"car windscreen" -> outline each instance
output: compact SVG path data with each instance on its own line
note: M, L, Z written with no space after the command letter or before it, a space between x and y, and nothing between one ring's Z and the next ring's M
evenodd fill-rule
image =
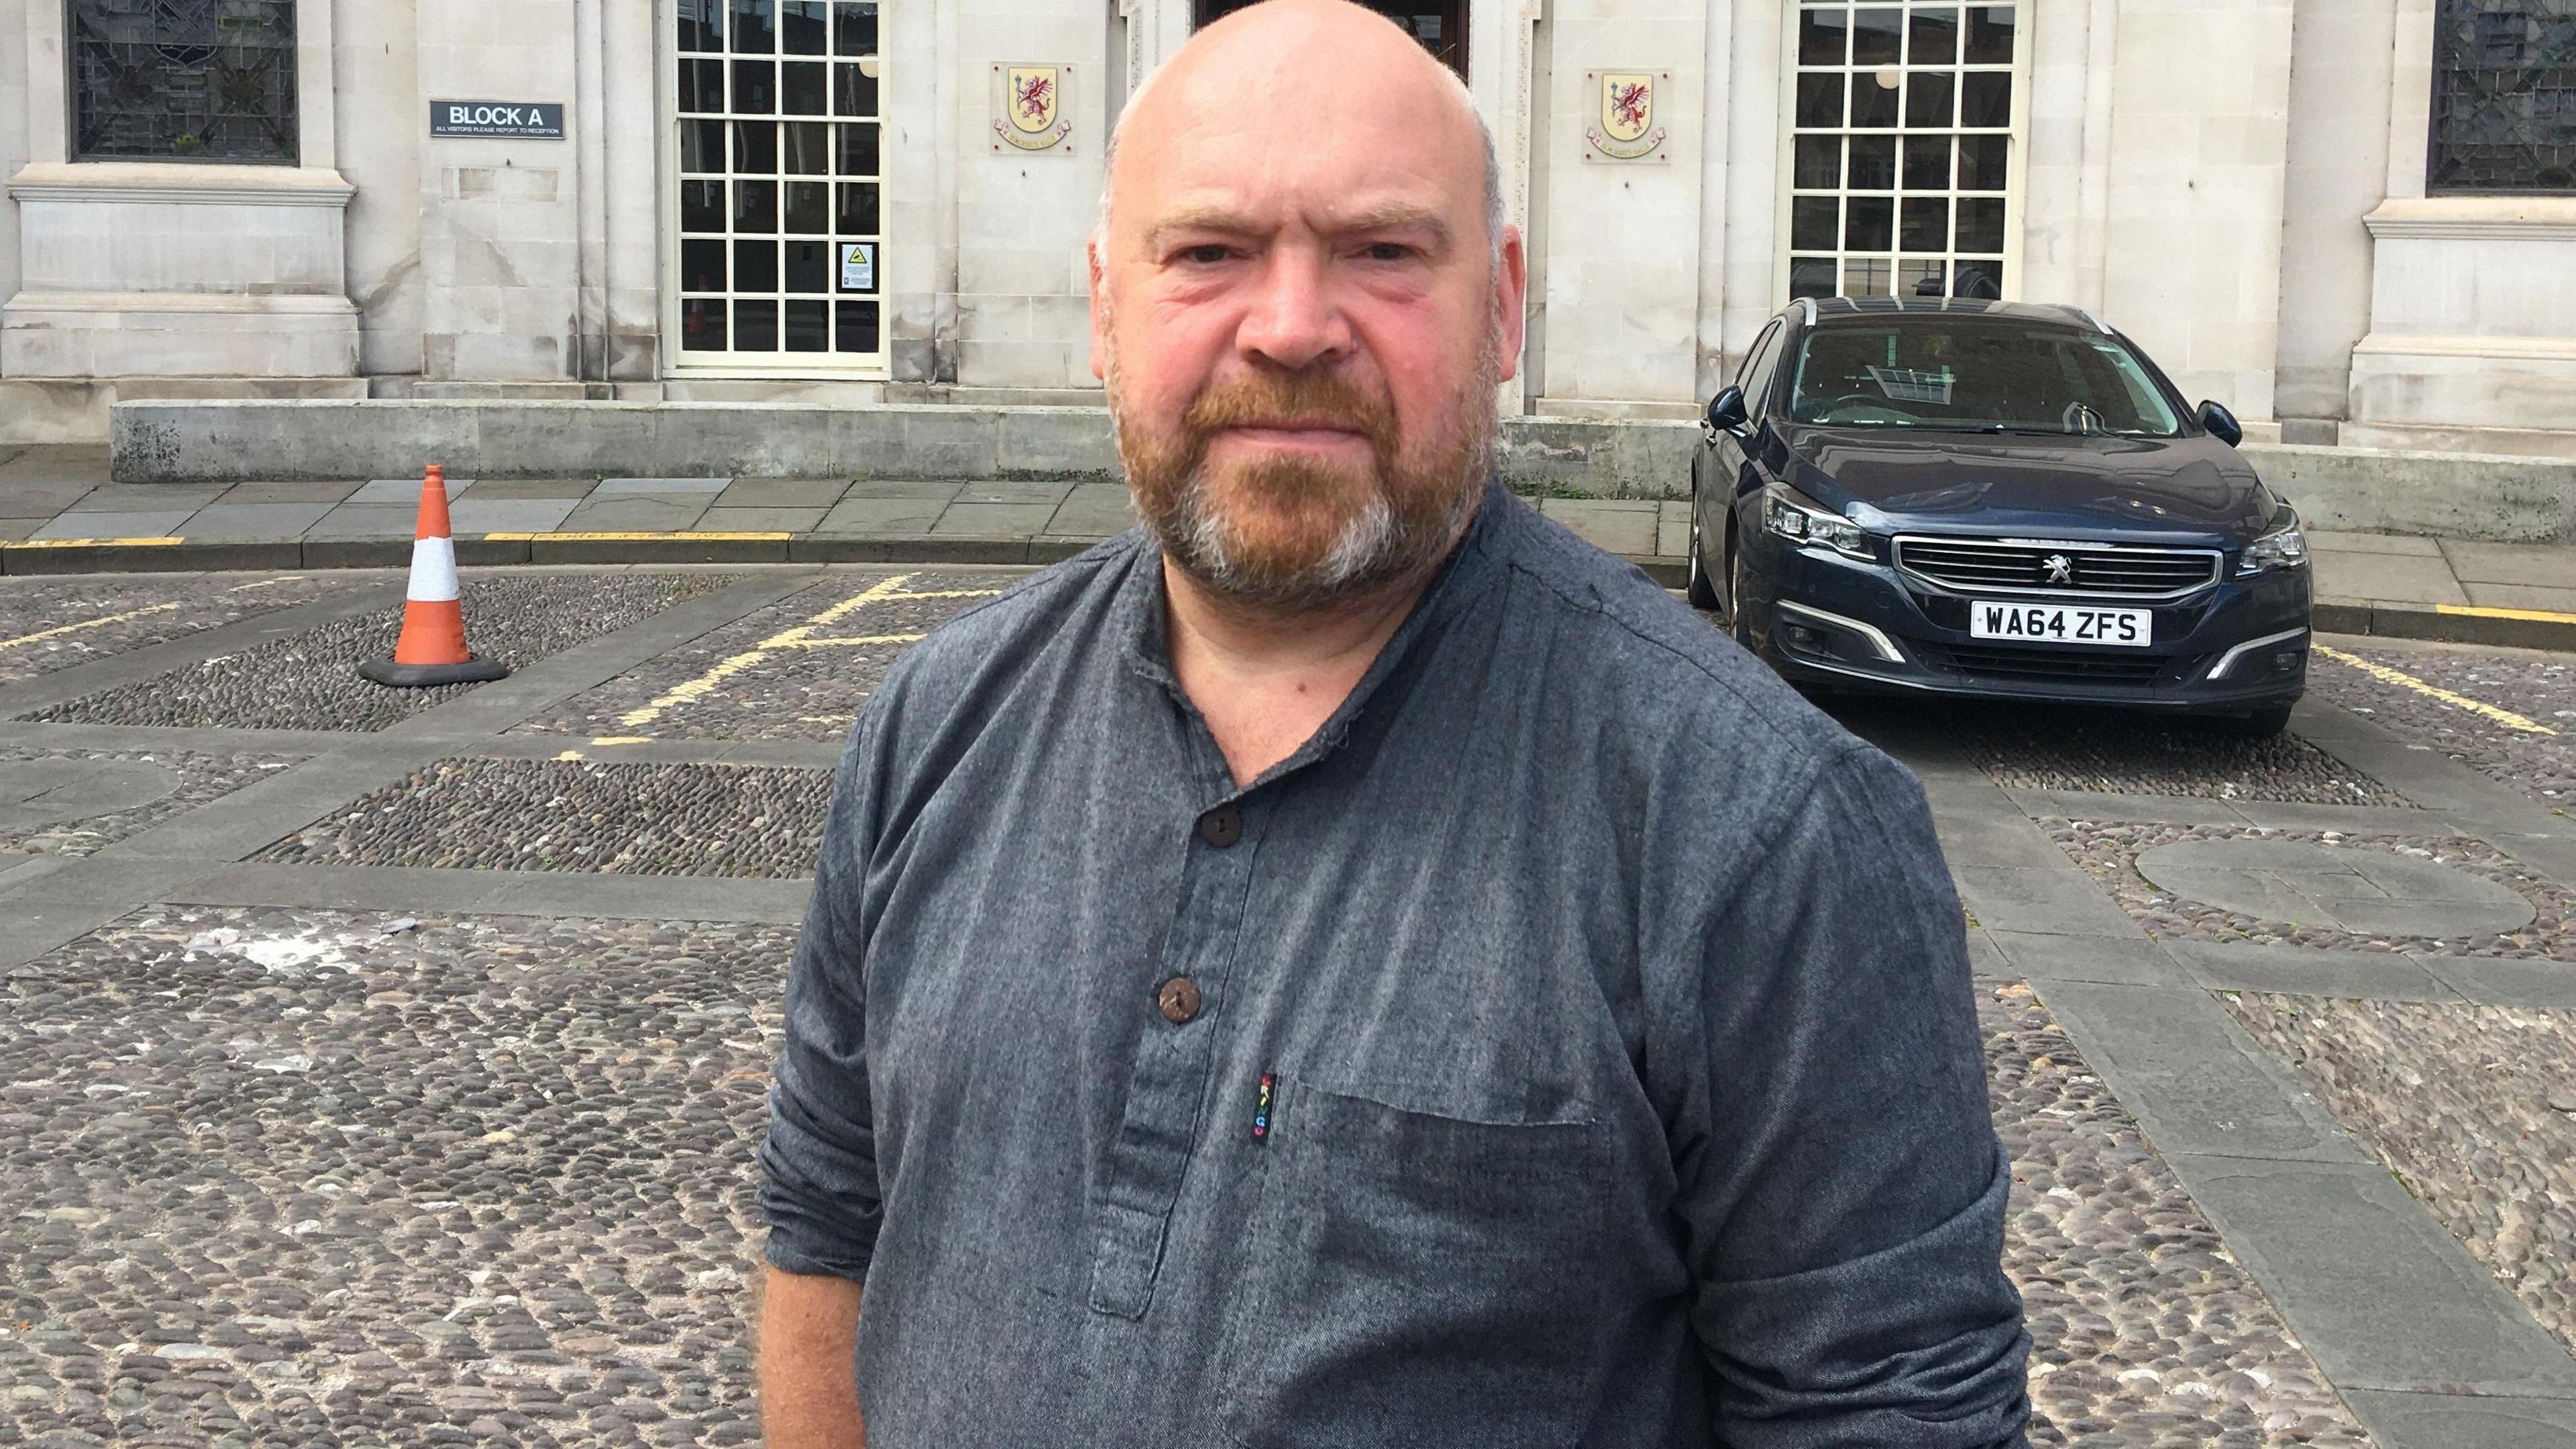
M1835 324L1808 330L1795 369L1790 410L1799 422L1840 426L2170 437L2182 431L2178 416L2134 352L2115 336L2074 328L2039 327L1987 318L1937 316Z

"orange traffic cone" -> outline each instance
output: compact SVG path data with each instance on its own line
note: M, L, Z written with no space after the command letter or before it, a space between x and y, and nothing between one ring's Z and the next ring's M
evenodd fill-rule
M443 468L434 464L427 468L423 485L402 631L391 659L364 661L357 670L364 678L389 687L420 687L499 680L509 672L499 661L474 659L466 644Z

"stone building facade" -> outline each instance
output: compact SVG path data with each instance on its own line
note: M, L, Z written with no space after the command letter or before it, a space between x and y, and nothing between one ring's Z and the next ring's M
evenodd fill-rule
M1083 248L1101 181L1102 143L1126 95L1225 0L0 0L0 441L102 439L113 400L179 397L481 398L1042 404L1097 402L1087 363ZM2576 0L1396 0L1382 5L1462 73L1501 145L1508 208L1534 258L1528 355L1510 407L1541 416L1686 418L1792 295L1875 291L2069 301L2139 337L2184 387L2292 440L2576 456Z

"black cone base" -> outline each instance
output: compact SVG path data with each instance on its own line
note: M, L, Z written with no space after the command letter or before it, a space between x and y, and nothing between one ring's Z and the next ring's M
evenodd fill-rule
M389 687L413 688L496 681L508 677L508 668L497 660L472 659L456 664L415 665L398 663L390 659L361 662L357 671L364 679Z

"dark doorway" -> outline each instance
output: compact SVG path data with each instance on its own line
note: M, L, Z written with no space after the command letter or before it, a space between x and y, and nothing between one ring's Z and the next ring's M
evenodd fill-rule
M1467 76L1467 0L1360 0L1403 27L1463 79ZM1195 24L1202 26L1258 0L1195 0Z

